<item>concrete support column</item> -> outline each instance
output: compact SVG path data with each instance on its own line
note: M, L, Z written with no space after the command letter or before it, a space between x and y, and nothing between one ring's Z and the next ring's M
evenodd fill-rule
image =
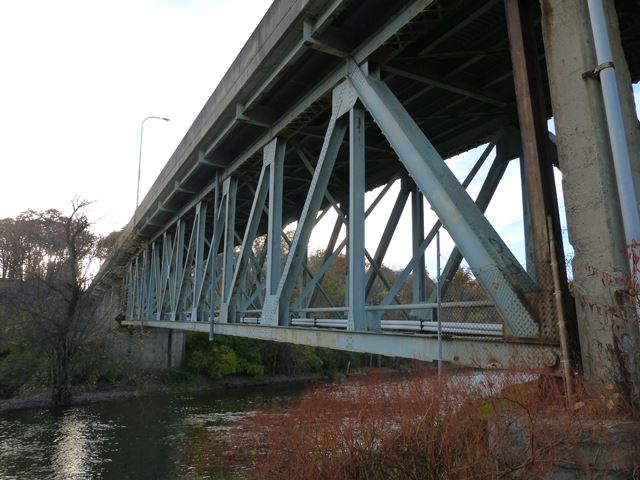
M573 288L576 301L583 368L590 393L597 393L605 383L614 382L620 391L636 401L640 384L638 325L635 309L621 306L630 298L623 283L616 281L630 275L625 252L626 248L600 86L595 79L582 79L582 74L597 66L586 1L578 0L542 0L542 25L553 110L556 126L559 164L562 171L570 241L576 251L573 263ZM639 136L627 64L621 49L619 30L613 2L606 2L615 65L634 171L640 173ZM635 175L636 186L640 181L640 176Z
M167 368L181 368L184 366L186 357L186 339L185 332L176 330L169 330L167 334Z

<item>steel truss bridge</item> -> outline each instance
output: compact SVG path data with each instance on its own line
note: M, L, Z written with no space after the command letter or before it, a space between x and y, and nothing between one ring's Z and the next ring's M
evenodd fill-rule
M428 360L438 358L436 299L426 286L425 251L441 228L456 242L442 272L443 360L456 364L474 366L526 364L531 367L557 368L559 358L558 307L573 327L553 171L556 162L554 138L547 130L550 102L538 2L504 0L365 0L276 0L193 124L137 211L101 272L98 289L121 305L125 324L188 331L198 331ZM521 162L522 201L527 261L524 268L484 214L511 161ZM411 204L413 258L392 282L381 266L406 204ZM366 220L390 191L398 192L376 251L365 250ZM447 299L447 292L464 257L484 293L479 299ZM336 218L321 266L309 266L307 248L316 224L331 211ZM334 305L322 278L340 254L348 260L345 305ZM640 59L632 47L640 35L637 16L620 20L632 75L638 79ZM459 182L445 160L480 145L487 145L464 180ZM466 189L486 164L491 164L475 199ZM402 304L398 295L406 281L412 285L412 302ZM440 219L432 225L424 225L425 201ZM375 281L384 285L385 297L374 301L371 296ZM378 188L377 198L365 209L365 192ZM296 222L293 237L284 234L284 227ZM343 225L348 229L345 239L338 236Z

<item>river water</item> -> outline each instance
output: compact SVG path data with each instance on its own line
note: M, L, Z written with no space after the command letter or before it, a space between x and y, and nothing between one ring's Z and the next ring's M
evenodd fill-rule
M187 476L191 470L185 451L188 443L198 431L214 429L251 415L257 407L266 403L287 399L302 393L304 385L279 385L200 393L180 393L91 404L62 410L35 410L12 412L0 415L0 479L54 479L58 480L77 479L172 479Z

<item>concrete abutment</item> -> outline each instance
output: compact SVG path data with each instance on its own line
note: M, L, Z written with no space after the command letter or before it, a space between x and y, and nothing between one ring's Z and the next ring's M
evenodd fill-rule
M109 337L113 353L125 363L137 369L159 369L182 368L185 363L185 333L180 331L157 329L141 329L132 328L125 330L114 330Z

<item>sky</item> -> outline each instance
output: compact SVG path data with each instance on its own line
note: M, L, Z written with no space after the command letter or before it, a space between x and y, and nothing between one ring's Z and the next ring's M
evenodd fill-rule
M14 216L27 209L56 208L66 212L74 196L93 201L90 211L97 233L106 234L124 226L134 212L141 122L146 116L170 117L169 123L151 119L145 123L142 152L141 199L145 195L196 116L268 8L272 0L112 0L108 2L93 0L0 0L0 205L0 218ZM524 261L518 162L511 163L486 214L519 260ZM411 257L410 209L406 208L386 259L388 265L402 268ZM373 256L399 188L396 184L366 223L366 247ZM477 149L447 161L457 178L463 178L481 152ZM324 248L335 217L328 215L313 234L310 249ZM474 198L490 165L488 160L469 190ZM427 269L435 272L435 244L427 250ZM426 232L436 218L425 203ZM442 240L443 255L453 246L446 233ZM640 90L635 86L636 105L640 103ZM370 203L377 192L369 192L366 200Z
M141 199L147 191L269 6L271 0L58 0L1 1L0 6L0 158L3 180L0 189L0 218L14 216L28 208L41 209L53 207L65 211L75 195L95 202L91 212L97 220L96 229L105 234L125 225L134 212L141 122L148 115L170 117L170 122L150 120L145 123L142 154Z

